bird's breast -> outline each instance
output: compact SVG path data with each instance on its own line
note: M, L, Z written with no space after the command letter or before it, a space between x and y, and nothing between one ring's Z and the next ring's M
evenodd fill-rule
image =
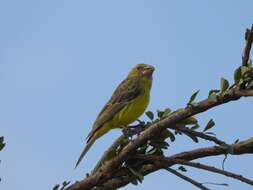
M115 127L125 126L130 124L140 117L142 115L146 108L149 102L149 92L147 92L140 95L133 100L127 105L117 114L115 116L114 121Z

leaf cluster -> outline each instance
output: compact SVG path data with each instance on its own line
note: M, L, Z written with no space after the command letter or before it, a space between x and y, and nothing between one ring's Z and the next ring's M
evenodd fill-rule
M70 183L70 181L65 181L61 184L63 185L57 184L55 185L52 190L65 190Z

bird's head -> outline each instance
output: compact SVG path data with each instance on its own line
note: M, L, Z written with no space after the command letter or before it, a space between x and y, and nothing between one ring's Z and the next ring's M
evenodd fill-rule
M135 65L129 73L128 75L129 77L133 77L137 76L142 77L152 78L152 75L155 69L153 66L146 64L142 64L144 63Z

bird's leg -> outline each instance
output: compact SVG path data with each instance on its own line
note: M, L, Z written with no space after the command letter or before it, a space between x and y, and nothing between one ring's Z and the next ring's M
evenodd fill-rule
M128 126L129 130L131 130L132 135L136 135L139 136L141 132L145 130L147 126L145 126L141 124L137 124L137 125Z
M122 130L122 132L125 138L132 140L132 138L134 134L133 134L131 129L124 125L125 126L121 126Z
M142 131L146 129L147 126L142 125L138 124L139 125L127 126L121 126L123 135L126 137L124 138L130 138L131 141L134 135L135 135L139 136Z

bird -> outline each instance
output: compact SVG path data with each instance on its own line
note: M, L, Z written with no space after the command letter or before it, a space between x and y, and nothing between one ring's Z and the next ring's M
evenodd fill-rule
M102 109L98 115L92 127L92 129L86 138L86 145L82 151L80 157L76 163L75 168L79 165L81 161L95 141L102 136L112 129L117 128L127 128L127 126L139 118L143 114L149 103L150 97L150 93L152 85L152 75L155 69L152 65L142 63L134 66L130 71L125 79L121 82L113 93L109 100Z

